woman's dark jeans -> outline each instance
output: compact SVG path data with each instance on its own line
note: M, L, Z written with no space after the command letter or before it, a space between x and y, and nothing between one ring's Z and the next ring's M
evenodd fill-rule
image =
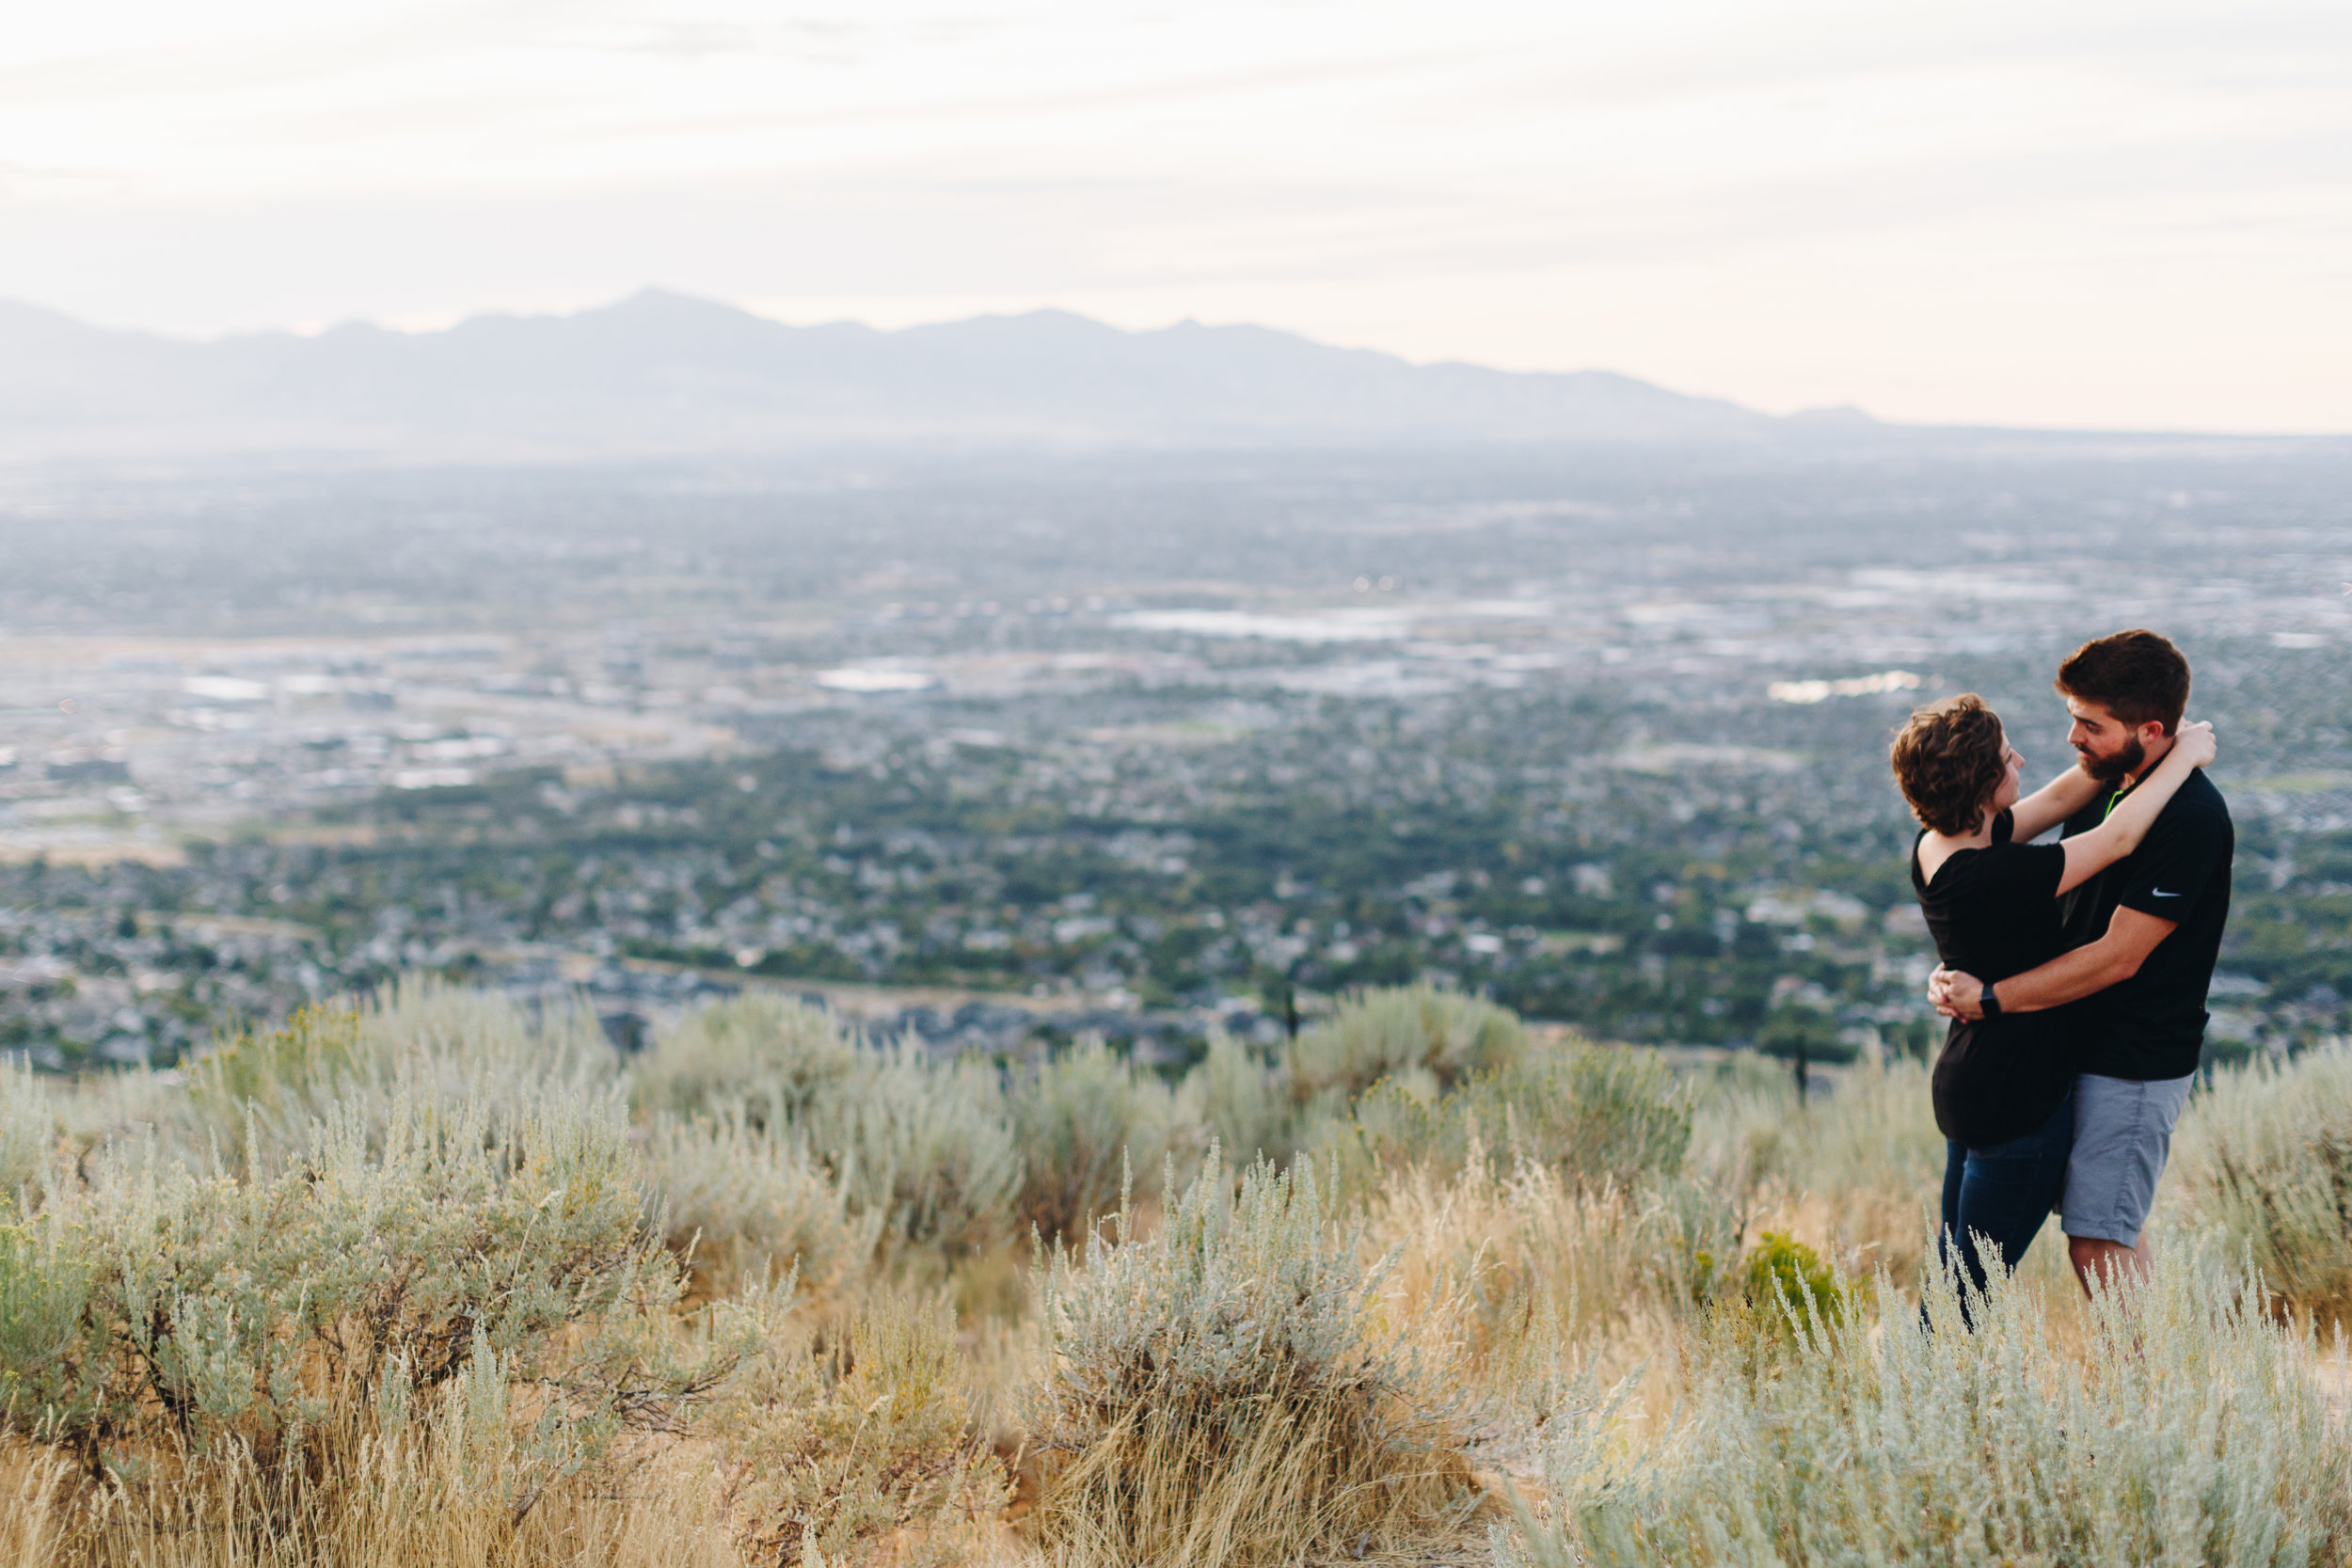
M1986 1264L1979 1255L1979 1238L1997 1249L2004 1265L2012 1273L2061 1195L2073 1138L2074 1110L2071 1092L2039 1131L2009 1142L1973 1149L1947 1139L1947 1162L1943 1187L1941 1248L1947 1263L1956 1256L1973 1288L1981 1293L1986 1284Z

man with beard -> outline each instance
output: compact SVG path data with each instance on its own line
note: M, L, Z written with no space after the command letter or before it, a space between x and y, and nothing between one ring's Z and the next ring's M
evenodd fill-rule
M2207 992L2229 908L2234 832L2226 803L2201 768L2174 794L2137 850L2065 895L2060 911L2071 951L1991 988L1963 973L1939 970L1930 983L1931 998L1947 1016L1969 1019L2080 1004L2074 1032L2080 1053L2074 1140L2060 1211L2072 1262L2085 1287L2142 1275L2151 1260L2143 1228L2173 1129L2200 1062ZM2082 770L2103 786L2062 828L2066 838L2094 829L2171 748L2190 691L2190 667L2173 643L2153 632L2135 628L2085 643L2061 665L2056 683L2074 720L2070 736Z

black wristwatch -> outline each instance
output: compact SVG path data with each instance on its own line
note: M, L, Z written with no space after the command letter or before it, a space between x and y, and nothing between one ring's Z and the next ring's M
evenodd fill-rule
M1980 1009L1983 1016L1988 1019L2000 1016L2001 1006L1994 985L1988 984L1982 987L1980 994Z

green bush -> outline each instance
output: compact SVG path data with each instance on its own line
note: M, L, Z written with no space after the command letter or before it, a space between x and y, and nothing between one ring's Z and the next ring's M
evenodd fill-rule
M1770 1332L1792 1338L1817 1331L1820 1325L1844 1322L1848 1294L1827 1263L1812 1249L1784 1232L1764 1231L1747 1251L1740 1276L1741 1303L1746 1312Z
M1181 1130L1177 1097L1157 1077L1137 1070L1131 1060L1112 1051L1100 1037L1091 1037L1042 1063L1011 1098L1013 1127L1027 1171L1020 1198L1020 1218L1048 1240L1074 1232L1090 1219L1107 1214L1119 1198L1123 1174L1130 1166L1150 1169L1160 1165Z
M1418 1530L1458 1519L1472 1495L1437 1374L1406 1351L1399 1325L1377 1304L1384 1270L1363 1268L1356 1239L1339 1231L1311 1165L1252 1164L1235 1189L1212 1152L1210 1163L1180 1194L1169 1167L1160 1227L1146 1239L1123 1206L1110 1239L1092 1232L1080 1255L1057 1246L1039 1275L1047 1366L1032 1391L1031 1441L1048 1474L1040 1516L1046 1544L1076 1560L1179 1565L1278 1563L1395 1544Z
M1696 1338L1673 1424L1635 1437L1608 1402L1583 1402L1558 1414L1545 1469L1550 1513L1495 1532L1503 1568L1705 1568L1771 1562L2301 1564L2342 1561L2352 1547L2352 1457L2334 1431L2312 1338L2273 1319L2252 1276L2217 1290L2213 1261L2180 1249L2162 1254L2148 1283L2092 1302L2081 1350L2063 1343L2038 1291L2002 1274L1964 1322L1956 1276L1936 1272L1924 1310L1881 1280L1864 1301L1774 1355L1725 1334Z

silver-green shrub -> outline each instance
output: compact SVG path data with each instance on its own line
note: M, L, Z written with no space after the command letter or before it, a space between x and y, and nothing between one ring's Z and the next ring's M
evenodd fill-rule
M1123 1171L1131 1165L1148 1169L1160 1165L1181 1132L1178 1097L1158 1078L1136 1069L1132 1060L1112 1051L1100 1037L1090 1037L1040 1065L1010 1095L1014 1128L1026 1167L1019 1216L1048 1239L1073 1232L1094 1216L1106 1215L1119 1199Z
M817 1098L795 1124L848 1184L856 1212L881 1216L886 1233L908 1245L935 1247L951 1258L975 1254L1009 1233L1025 1169L995 1066L975 1058L934 1063L914 1040L860 1053L855 1074L834 1091Z
M1209 1137L1234 1155L1252 1160L1262 1155L1279 1163L1286 1161L1295 1147L1296 1114L1282 1073L1263 1060L1249 1045L1218 1029L1210 1034L1202 1059L1188 1072L1184 1093L1188 1106L1199 1116Z
M743 1281L793 1269L803 1284L823 1291L840 1281L871 1256L882 1225L881 1213L850 1214L850 1183L809 1153L789 1126L754 1127L740 1112L687 1117L658 1112L645 1131L647 1178L667 1211L669 1243L683 1256L691 1246L694 1261L717 1293L727 1293Z
M727 1001L694 1008L656 1031L654 1046L633 1066L632 1095L641 1109L684 1115L737 1109L754 1128L799 1120L818 1102L849 1092L862 1072L862 1049L831 1010L765 991L747 991Z
M2282 1064L2224 1069L2191 1101L2174 1144L2173 1178L2194 1225L2216 1233L2231 1256L2248 1256L2274 1290L2303 1308L2343 1315L2352 1308L2352 1049L2334 1045Z
M1478 1074L1496 1071L1518 1060L1528 1048L1528 1035L1515 1013L1488 1002L1422 983L1408 987L1358 991L1343 998L1331 1017L1301 1032L1288 1052L1287 1068L1294 1097L1302 1103L1333 1094L1351 1101L1385 1079L1441 1091Z
M2272 1319L2259 1280L2217 1273L2210 1261L2173 1250L2143 1287L2103 1295L2090 1306L2087 1342L2077 1351L2062 1342L2038 1292L2000 1275L1964 1323L1951 1274L1933 1278L1924 1310L1884 1282L1853 1293L1876 1310L1827 1319L1799 1302L1795 1345L1774 1350L1756 1341L1750 1319L1727 1316L1691 1346L1677 1417L1666 1430L1631 1435L1604 1401L1561 1413L1545 1468L1549 1515L1495 1532L1499 1560L1510 1568L1822 1563L2169 1563L2276 1565L2341 1562L2352 1545L2352 1458L2331 1423L2310 1335Z
M28 1063L0 1064L0 1196L22 1194L36 1196L43 1176L56 1154L60 1131L57 1114L48 1085L33 1073Z
M1009 1232L1025 1170L998 1073L980 1061L934 1062L912 1040L868 1049L843 1029L832 1012L770 994L748 994L689 1013L664 1031L630 1076L633 1099L647 1113L739 1125L747 1134L772 1132L809 1154L847 1192L849 1213L877 1220L884 1236L903 1244L935 1247L953 1257L978 1250Z
M202 1450L231 1440L266 1452L301 1440L353 1398L392 1388L429 1393L496 1362L499 1377L532 1382L546 1395L550 1439L593 1449L624 1424L665 1423L724 1370L728 1351L691 1354L673 1323L683 1281L650 1227L620 1100L551 1093L508 1112L397 1098L386 1107L336 1107L310 1127L300 1154L273 1161L252 1144L239 1165L186 1156L152 1133L93 1154L87 1186L51 1191L46 1206L0 1230L0 1375L9 1426L86 1450L158 1429Z
M1457 1095L1458 1114L1506 1153L1558 1170L1575 1185L1630 1184L1640 1179L1671 1177L1678 1171L1691 1138L1692 1114L1683 1086L1660 1058L1651 1053L1575 1042L1533 1050L1498 1071L1474 1079Z
M192 1147L239 1148L252 1141L270 1159L296 1153L314 1124L335 1109L378 1127L418 1103L479 1107L496 1115L517 1111L555 1089L597 1096L615 1081L620 1062L591 1011L578 1006L551 1006L534 1014L501 993L453 986L427 977L409 977L354 1006L322 1006L302 1009L283 1028L253 1030L217 1044L188 1069L183 1127Z
M1573 1042L1534 1046L1502 1068L1468 1080L1452 1093L1438 1095L1410 1080L1387 1079L1364 1095L1345 1118L1327 1117L1310 1132L1318 1148L1338 1161L1351 1189L1376 1182L1388 1171L1419 1164L1450 1176L1474 1158L1485 1159L1498 1174L1522 1160L1553 1171L1576 1188L1671 1179L1678 1172L1691 1138L1692 1115L1685 1088L1654 1053Z

